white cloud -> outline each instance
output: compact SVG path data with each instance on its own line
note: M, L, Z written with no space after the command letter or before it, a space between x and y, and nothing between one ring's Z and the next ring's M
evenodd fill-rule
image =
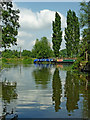
M17 39L17 44L21 46L23 46L25 43L25 41L20 39Z
M65 42L64 38L65 34L65 31L63 31L62 36L62 41L61 46L61 50L64 49L65 49Z
M18 46L21 46L23 50L24 49L30 49L30 51L35 43L36 38L40 38L39 39L44 36L45 36L50 39L49 40L51 43L52 39L51 41L52 25L52 21L56 20L55 19L55 11L52 11L48 9L45 9L38 12L34 12L30 9L26 8L20 8L16 5L18 4L13 3L14 5L14 9L19 9L20 11L19 17L20 15L19 21L20 23L20 27L18 35L18 42L17 40ZM63 30L66 26L66 18L59 12L58 12L61 17L61 24L62 22L61 26Z
M18 34L19 37L31 37L29 38L33 37L33 34L28 33L24 31L19 31Z
M20 26L24 29L28 29L32 30L30 29L34 30L32 29L37 30L37 29L40 30L38 29L48 28L49 27L50 29L52 22L53 20L54 22L55 16L55 11L53 11L46 9L39 11L41 12L36 12L36 13L29 9L26 9L24 8L19 11L21 11L20 16L20 24L23 26ZM62 27L63 29L66 25L65 20L66 20L64 16L60 13L59 14L61 17L62 25Z

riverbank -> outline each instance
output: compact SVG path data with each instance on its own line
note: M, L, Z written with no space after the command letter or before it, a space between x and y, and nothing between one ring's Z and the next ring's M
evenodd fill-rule
M90 72L90 61L88 61L82 60L84 61L80 60L77 60L73 65L73 69L76 69L82 72Z
M19 64L33 64L34 58L27 57L23 57L21 58L4 58L0 59L0 68L2 69L6 67L8 67L12 64L16 65Z
M33 64L33 63L36 58L27 57L15 58L4 58L3 56L2 60L0 57L0 69L2 69L6 67L8 67L12 64L16 65L19 64ZM65 67L66 71L67 69L70 70L77 71L88 72L89 71L90 73L89 67L90 69L90 67L88 63L90 62L86 61L80 61L76 60L73 65L68 68L69 67ZM61 67L62 70L64 68L58 64L58 67Z

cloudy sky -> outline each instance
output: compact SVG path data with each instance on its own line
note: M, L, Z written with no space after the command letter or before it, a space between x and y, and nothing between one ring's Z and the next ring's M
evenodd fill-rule
M38 38L39 39L41 39L41 37L46 36L48 39L50 43L51 41L51 47L52 45L52 27L52 22L55 18L55 12L57 11L61 17L61 21L62 23L61 25L63 33L63 40L61 45L61 49L64 49L65 47L64 34L64 30L66 26L66 19L67 11L70 9L75 11L77 16L78 16L80 7L80 3L78 2L13 2L14 6L15 9L19 9L20 11L20 15L19 13L20 19L19 18L20 26L22 27L20 27L18 35L18 42L17 40L18 46L16 47L11 47L14 49L19 49L20 46L23 49L31 50L34 44L35 44L35 40Z

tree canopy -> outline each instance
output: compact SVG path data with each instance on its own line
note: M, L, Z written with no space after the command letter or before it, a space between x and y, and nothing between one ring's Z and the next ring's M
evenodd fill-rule
M37 39L36 40L35 45L33 47L32 51L33 57L40 58L48 58L52 55L52 51L50 45L50 43L49 43L47 38L46 37L42 37L41 40Z
M82 36L82 41L81 42L83 43L81 44L83 48L86 48L84 49L83 50L82 48L81 53L85 53L87 50L88 56L88 60L90 60L90 1L88 2L84 2L86 1L80 3L81 8L80 9L80 19L79 17L80 21L80 25L82 29L83 27Z
M16 10L13 9L13 5L12 2L0 2L0 3L2 6L1 10L2 14L1 18L2 22L1 29L2 27L2 47L7 48L7 47L11 47L11 43L13 45L17 45L17 40L16 36L18 35L18 28L20 27L19 22L19 15L18 15L20 11L18 9Z

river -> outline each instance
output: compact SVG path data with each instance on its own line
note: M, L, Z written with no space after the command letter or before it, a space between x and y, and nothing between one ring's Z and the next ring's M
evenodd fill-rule
M5 68L0 74L1 79L0 80L0 115L4 116L6 118L11 118L12 115L18 115L18 118L89 118L90 120L90 75L86 73L76 72L65 70L62 68L69 66L67 65L42 65L33 64L29 65L11 65L10 68Z

